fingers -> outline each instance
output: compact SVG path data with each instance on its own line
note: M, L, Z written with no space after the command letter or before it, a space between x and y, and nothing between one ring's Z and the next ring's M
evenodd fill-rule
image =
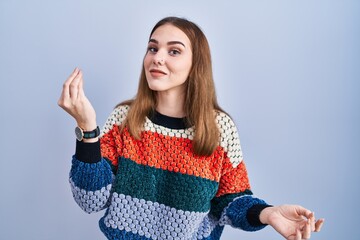
M77 75L78 75L79 69L76 67L74 70L64 83L63 86L63 94L65 98L71 97L70 96L69 87L72 82Z
M66 83L70 84L72 81L76 76L80 70L78 67L76 67L68 78L65 83Z
M59 104L60 106L66 101L70 98L70 90L69 92L70 85L73 81L74 79L78 74L80 70L77 68L74 69L74 70L64 83L63 86L63 88L61 96L59 100Z
M320 219L315 222L314 213L312 213L312 216L308 219L307 219L306 223L303 228L299 238L299 233L300 231L297 232L296 239L306 239L310 239L312 231L313 232L319 232L324 222L324 219Z
M309 218L308 218L310 221L311 231L315 231L315 222L316 224L315 215L313 211L309 216Z
M313 231L318 232L321 230L321 229L323 225L324 221L324 219L320 219L316 221L315 226L315 230Z
M311 211L301 206L296 206L296 211L298 215L303 216L307 218L310 218L312 213Z
M315 232L319 232L320 231L322 226L324 222L324 219L320 219L316 220L315 217L315 215L313 211L309 216L308 220L310 220L311 230L311 231Z
M78 70L76 75L71 82L69 87L70 97L70 98L74 100L77 99L79 91L79 82L81 81L82 77L82 71L80 70Z
M312 220L308 219L304 227L302 234L302 239L310 239L311 233L311 221Z
M310 239L312 230L311 229L311 220L309 219L307 219L305 223L301 229L297 229L293 236L287 239L291 240L294 239L299 240L303 240Z
M81 78L78 85L78 96L85 96L84 89L83 90L83 85L84 81L83 78Z
M74 70L64 83L63 85L63 89L60 97L57 104L68 112L71 111L72 106L81 94L85 94L83 92L83 81L82 72L79 68L75 68Z

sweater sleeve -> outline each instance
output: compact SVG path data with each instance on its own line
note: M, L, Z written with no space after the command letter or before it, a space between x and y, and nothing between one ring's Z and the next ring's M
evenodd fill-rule
M244 162L238 134L235 124L230 117L223 113L221 113L216 117L220 127L221 139L221 146L224 149L225 153L221 176L217 193L214 199L212 200L210 214L217 219L223 224L228 224L234 227L247 231L256 231L261 229L267 225L265 225L260 223L259 218L260 211L265 207L269 206L264 200L254 197L250 185L247 170Z
M76 155L74 155L72 161L72 166L70 172L70 177L69 179L73 196L75 201L85 212L90 213L99 211L105 208L109 199L112 185L112 175L110 166L108 162L102 158L97 162L90 163L78 160Z
M69 179L73 196L76 202L85 212L90 213L99 211L107 207L111 194L112 185L115 174L117 170L118 156L118 149L122 146L118 128L120 121L124 119L124 114L119 114L123 108L116 108L107 120L100 136L100 141L93 143L86 143L77 141L76 146L76 154L73 156Z

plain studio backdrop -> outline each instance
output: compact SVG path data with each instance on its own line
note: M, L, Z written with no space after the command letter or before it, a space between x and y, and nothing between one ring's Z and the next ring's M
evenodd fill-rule
M116 104L135 95L149 34L155 23L162 18L171 15L188 18L198 24L206 34L211 48L215 83L220 104L231 115L238 127L253 192L271 204L296 203L314 210L317 217L324 217L326 222L321 233L313 235L313 239L359 239L360 211L358 200L360 196L359 152L360 144L360 1L305 0L293 1L282 0L268 1L166 1L64 0L60 1L36 0L31 1L1 0L0 5L1 157L0 162L0 239L62 240L67 239L105 239L98 227L98 220L105 212L88 215L78 207L72 197L68 181L71 159L75 149L74 120L56 105L63 83L77 65L84 71L85 92L97 111L97 122L101 127ZM260 232L249 233L226 226L222 239L283 239L269 226Z

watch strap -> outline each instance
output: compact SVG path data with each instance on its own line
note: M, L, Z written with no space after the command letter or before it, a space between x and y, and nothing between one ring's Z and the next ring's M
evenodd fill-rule
M89 139L97 137L100 135L100 129L98 125L96 128L97 129L95 129L91 131L83 131L83 138L85 139Z

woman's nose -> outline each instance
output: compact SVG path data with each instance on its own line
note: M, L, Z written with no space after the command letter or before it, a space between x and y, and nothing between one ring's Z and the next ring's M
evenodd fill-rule
M165 58L164 54L160 53L162 52L157 52L154 57L153 59L153 63L157 65L164 65L165 63Z

